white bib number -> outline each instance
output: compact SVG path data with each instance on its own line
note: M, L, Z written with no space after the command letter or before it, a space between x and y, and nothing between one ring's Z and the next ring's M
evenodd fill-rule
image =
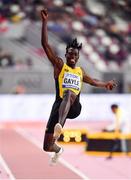
M64 88L72 88L78 90L80 90L81 83L80 78L81 77L75 74L69 73L65 73L64 76L62 86Z

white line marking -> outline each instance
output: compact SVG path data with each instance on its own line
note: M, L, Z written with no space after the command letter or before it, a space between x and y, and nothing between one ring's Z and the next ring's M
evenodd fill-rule
M1 154L0 155L0 163L4 168L9 176L9 177L11 180L15 180L15 178L12 173L8 166L3 158Z
M37 140L31 135L21 128L18 127L14 129L17 133L21 135L26 139L35 145L39 148L41 149L42 148L41 143ZM60 157L59 162L72 171L78 175L83 179L85 180L89 180L89 179L86 175L76 168L72 166L72 165L62 158L61 159ZM50 156L50 153L49 154Z
M71 170L78 175L83 179L85 180L89 180L89 178L83 173L72 165L62 158L60 158L59 162L69 169Z

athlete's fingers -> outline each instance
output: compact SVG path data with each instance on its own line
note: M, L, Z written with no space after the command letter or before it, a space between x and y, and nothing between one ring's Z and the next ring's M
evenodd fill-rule
M44 20L47 19L48 15L47 9L43 9L42 11L41 9L41 16Z
M110 82L114 88L115 87L117 86L117 83L115 79L111 80Z
M48 13L46 8L41 11L45 16L48 16Z
M117 86L117 82L114 78L113 80L113 86L116 87Z

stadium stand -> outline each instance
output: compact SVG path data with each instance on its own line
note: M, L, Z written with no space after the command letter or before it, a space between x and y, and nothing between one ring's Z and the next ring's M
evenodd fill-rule
M12 67L22 67L23 69L26 67L32 68L44 71L48 71L50 68L50 64L48 61L44 61L45 65L43 69L42 65L42 60L46 57L41 47L40 38L41 23L40 18L40 11L43 7L47 7L49 14L48 31L49 29L49 40L52 44L52 46L57 54L63 57L65 53L65 44L69 42L73 37L77 37L79 41L83 43L83 47L82 51L80 64L84 65L86 69L90 74L101 78L105 72L112 73L121 73L131 68L131 56L130 52L131 38L131 30L130 17L131 9L129 0L117 0L119 1L112 0L108 1L102 0L76 0L75 3L71 0L26 0L21 1L15 0L2 0L0 3L0 29L1 47L12 52L11 60L12 58L12 64L8 64ZM12 47L16 47L18 51L14 52ZM5 59L3 64L6 63Z
M123 65L126 60L129 59L130 49L130 27L131 29L130 20L130 1L123 1L125 0L116 1L112 0L108 2L103 0L96 1L96 0L91 1L79 0L75 1L75 4L73 1L63 0L62 1L58 0L51 1L41 0L19 1L15 0L13 1L7 0L1 2L1 22L3 22L3 31L7 31L8 27L6 28L8 21L12 23L17 23L22 22L26 19L30 19L31 22L39 24L40 19L39 14L40 9L44 6L48 8L50 12L50 15L48 27L50 31L60 38L63 42L67 43L73 36L77 36L84 44L83 51L87 56L88 60L95 64L99 64L102 59L106 65L110 65L107 67L112 69L112 64L115 70ZM103 70L106 70L106 66L102 65ZM120 10L123 8L123 11Z

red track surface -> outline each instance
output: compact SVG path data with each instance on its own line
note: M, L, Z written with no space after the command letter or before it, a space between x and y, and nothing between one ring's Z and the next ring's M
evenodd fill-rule
M31 142L30 141L33 137L38 143L42 147L44 133L44 129L43 124L39 123L29 124L19 124L4 124L3 128L0 129L0 153L14 176L17 179L82 179L81 177L71 170L60 163L54 167L50 167L48 164L49 157L47 153L45 153L38 147ZM87 155L84 151L84 145L71 145L63 145L65 150L63 154L62 158L72 165L79 171L80 171L84 174L91 179L121 179L125 180L127 179L131 179L131 159L128 157L116 157L111 160L107 160L103 157L95 157ZM105 124L97 124L91 125L93 124L77 123L67 123L66 127L72 128L81 127L87 127L92 131L94 126L94 131L100 130ZM10 178L8 174L0 162L0 179ZM15 131L15 127L20 127L28 135L28 139L24 137Z
M1 147L0 151L2 156L8 165L12 172L12 173L16 179L76 179L80 178L79 176L74 173L70 170L66 168L61 164L58 164L58 165L54 167L50 167L48 164L48 159L49 159L48 155L27 140L22 137L17 133L13 130L6 130L4 129L0 131L0 137Z

